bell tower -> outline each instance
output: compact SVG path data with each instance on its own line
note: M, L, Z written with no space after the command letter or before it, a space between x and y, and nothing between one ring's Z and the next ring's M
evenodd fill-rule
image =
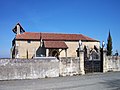
M25 32L25 31L20 24L21 23L17 23L17 25L11 30L16 34L20 34L24 32Z

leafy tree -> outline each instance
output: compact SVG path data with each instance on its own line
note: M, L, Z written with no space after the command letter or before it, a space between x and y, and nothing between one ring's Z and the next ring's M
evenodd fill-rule
M108 57L110 55L112 55L112 38L109 30L109 33L107 41L107 53Z

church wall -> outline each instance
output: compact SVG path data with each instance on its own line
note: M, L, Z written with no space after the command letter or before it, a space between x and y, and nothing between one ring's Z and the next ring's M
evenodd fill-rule
M78 42L74 41L67 41L65 42L68 47L67 52L67 57L77 57L77 52L76 51L78 47Z
M60 54L60 57L66 57L66 53L65 50L62 50ZM60 50L61 50L61 49L60 48ZM67 50L68 50L68 49L67 48Z
M88 46L90 48L88 49L93 48L94 48L94 44L99 50L100 46L100 42L82 42L82 44Z
M17 58L27 58L27 54L28 56L28 58L31 58L37 55L34 53L37 51L40 45L40 41L30 41L30 43L29 43L26 41L16 41L16 46L18 47L18 51L19 57ZM76 50L77 50L79 45L78 42L79 41L65 41L66 45L68 46L67 53L67 57L77 57L77 53ZM82 42L83 46L85 45L89 47L90 48L94 48L94 44L95 45L99 48L100 44L100 42ZM66 55L66 53L64 49L60 54L60 57L65 57ZM46 55L49 55L47 53L49 52L46 52Z
M27 54L28 56L28 58L33 58L31 57L35 56L35 52L36 52L40 45L40 42L36 41L30 41L30 43L29 43L26 41L16 41L16 45L18 48L19 58L27 58Z
M68 46L67 53L67 57L77 57L77 54L76 50L78 49L79 45L78 41L65 41L66 45ZM83 41L82 43L83 47L84 45L88 46L89 49L94 48L94 44L99 50L100 44L100 42L89 42ZM60 57L65 57L65 50L64 50L60 53Z

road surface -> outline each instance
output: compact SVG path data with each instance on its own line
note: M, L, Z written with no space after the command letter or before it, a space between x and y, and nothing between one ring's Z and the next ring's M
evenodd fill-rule
M104 73L91 74L76 76L59 77L53 78L38 79L30 80L18 80L4 81L0 81L0 90L120 90L120 72L108 72L110 73L106 73L102 74Z

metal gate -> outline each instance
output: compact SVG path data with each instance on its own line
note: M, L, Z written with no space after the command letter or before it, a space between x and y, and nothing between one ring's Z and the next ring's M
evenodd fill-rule
M90 73L97 72L101 72L102 70L102 63L100 51L93 49L91 51L87 52L87 50L85 50L84 55L84 67L85 73ZM88 53L89 53L89 54L88 55Z
M97 72L101 72L101 61L99 60L85 60L84 65L85 69L85 73L90 73Z

